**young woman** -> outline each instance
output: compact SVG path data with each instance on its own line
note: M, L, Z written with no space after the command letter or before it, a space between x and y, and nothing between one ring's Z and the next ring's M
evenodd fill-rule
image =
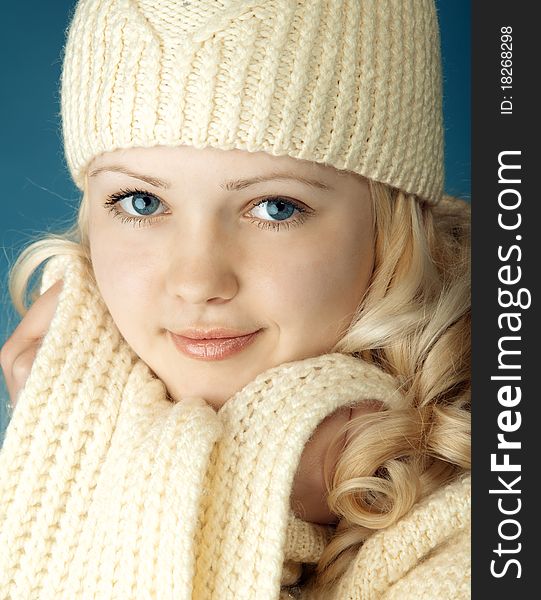
M437 21L433 3L426 0L168 2L164 0L80 0L69 32L62 79L63 132L68 166L83 194L77 224L62 236L50 236L25 249L11 272L12 301L24 318L2 350L1 363L15 409L0 457L0 543L9 550L0 559L0 588L7 597L134 598L466 598L469 590L469 253L467 205L442 194L441 81ZM23 304L29 277L47 259L40 287L29 310Z

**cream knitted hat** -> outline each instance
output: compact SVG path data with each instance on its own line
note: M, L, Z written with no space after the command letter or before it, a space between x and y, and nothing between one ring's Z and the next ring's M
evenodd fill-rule
M65 52L61 96L64 143L68 166L78 187L82 190L86 165L99 153L121 148L184 145L265 152L324 163L390 185L434 203L440 200L443 186L443 152L441 70L438 26L434 0L79 0L70 29Z

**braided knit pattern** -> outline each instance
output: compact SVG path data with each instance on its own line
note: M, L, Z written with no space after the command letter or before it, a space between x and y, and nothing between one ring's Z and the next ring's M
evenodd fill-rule
M296 597L303 563L317 562L335 527L304 523L290 509L290 494L303 449L320 422L337 409L371 399L381 400L388 408L400 408L404 401L393 378L360 360L341 354L329 354L280 365L260 374L215 411L199 397L172 403L163 384L128 346L117 329L96 288L86 278L80 259L57 256L47 263L42 280L42 293L60 277L64 280L55 315L35 359L30 376L18 400L0 455L0 600L114 599L267 600ZM354 597L358 586L366 586L366 598L375 598L406 576L402 598L415 598L416 582L409 573L426 554L448 541L462 527L468 507L447 491L403 519L382 536L369 538L343 579L333 600ZM438 573L445 573L446 559L438 564Z
M302 600L341 600L359 598L366 600L436 600L467 600L471 595L471 474L465 474L458 479L416 504L410 512L394 525L371 536L364 544L333 591L322 594L299 595Z
M219 439L211 457L208 478L212 482L213 496L207 496L202 506L202 526L198 533L197 545L200 550L194 592L196 598L230 599L275 598L279 592L289 506L289 494L284 494L284 490L290 490L303 448L319 422L340 407L354 404L363 399L375 399L398 407L402 401L393 378L377 369L354 358L338 354L330 354L279 366L260 374L221 408L219 414L224 424L224 435ZM266 540L264 545L253 544L257 538ZM204 573L214 573L212 578L205 578Z
M215 413L203 400L174 404L166 398L165 386L157 380L124 342L95 289L84 280L82 266L73 260L64 262L56 258L47 265L42 291L63 271L64 284L55 316L38 352L28 380L20 396L0 454L0 546L0 597L4 600L118 598L143 598L190 599L195 560L193 541L201 484L211 449L222 429Z
M100 153L122 148L185 145L266 152L276 156L286 155L346 169L438 203L443 189L443 147L441 67L438 24L434 0L79 0L70 29L65 50L61 95L63 132L67 162L76 184L83 190L84 175L89 162Z

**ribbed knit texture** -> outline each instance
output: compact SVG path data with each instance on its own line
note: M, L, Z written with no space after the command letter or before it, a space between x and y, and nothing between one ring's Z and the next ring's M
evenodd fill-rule
M441 69L438 22L433 0L80 0L67 39L61 89L63 132L67 162L76 183L83 190L85 170L90 160L102 152L121 148L180 145L259 151L309 160L348 170L414 194L431 202L439 202L443 187L443 147Z
M155 378L124 342L95 289L90 287L78 263L70 263L64 278L64 286L53 321L39 351L7 431L0 459L1 484L0 497L0 590L2 599L81 598L188 598L195 565L193 542L202 480L210 452L221 428L213 410L202 401L195 405L173 404L165 398L165 385ZM50 286L55 268L46 271L42 290Z
M333 527L304 523L290 510L290 492L303 449L319 422L337 409L374 398L397 408L404 402L392 377L353 357L331 354L285 364L263 372L226 402L217 413L200 398L172 403L164 386L128 346L116 328L95 287L86 280L80 259L56 257L46 265L41 292L62 276L64 281L57 309L9 425L0 458L0 596L1 600L118 599L272 600L297 597L303 590L294 586L302 571L302 563L315 563L333 534ZM432 506L422 507L393 528L367 542L333 598L352 598L361 584L375 598L403 575L412 580L411 568L428 553L461 530L467 519L466 496L453 500L455 492L441 493ZM440 564L438 573L451 568L448 586L456 587L454 556ZM415 590L415 578L405 589ZM418 598L414 593L395 597Z
M362 546L346 572L332 590L323 593L299 591L295 597L304 600L469 600L471 592L471 475L465 474L458 479L416 504L412 510L394 525L371 536Z

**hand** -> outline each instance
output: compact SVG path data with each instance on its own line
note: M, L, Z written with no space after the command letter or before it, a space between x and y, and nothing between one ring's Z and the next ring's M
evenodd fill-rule
M350 412L350 407L343 407L326 417L318 426L311 436L305 446L296 472L290 497L290 505L295 515L302 520L319 524L327 524L336 523L336 516L330 512L326 501L326 495L323 471L323 462L330 445L341 427L349 420ZM335 464L341 451L341 447L334 447L332 455L332 464Z
M0 350L0 363L4 376L12 407L14 408L20 392L28 379L35 357L43 339L50 325L58 304L58 298L64 281L59 280L34 302L24 317Z
M295 515L302 520L324 525L337 523L338 517L330 512L327 502L327 497L324 478L323 465L327 451L331 450L331 478L343 448L347 445L351 434L351 430L344 435L342 447L338 446L330 447L338 432L345 423L363 415L379 411L383 408L383 404L379 401L368 399L351 408L343 407L327 416L318 426L311 436L304 448L295 476L290 497L290 505Z

